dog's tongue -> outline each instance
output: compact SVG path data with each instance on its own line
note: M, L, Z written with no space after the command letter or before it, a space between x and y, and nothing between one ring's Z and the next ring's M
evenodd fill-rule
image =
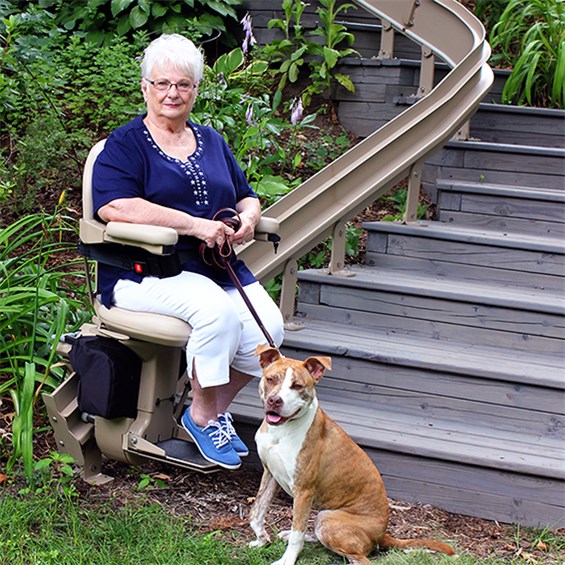
M266 420L268 424L276 425L282 422L284 418L280 415L272 412L270 412L266 414Z

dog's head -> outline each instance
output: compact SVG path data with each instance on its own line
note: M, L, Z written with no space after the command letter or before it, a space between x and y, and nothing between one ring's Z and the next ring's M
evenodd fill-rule
M327 357L309 357L304 362L283 357L277 349L263 345L259 345L256 350L256 354L260 356L260 364L263 370L263 374L260 382L259 389L265 412L265 419L268 424L276 426L299 417L312 402L315 395L315 385L323 375L326 369L331 369L331 359Z

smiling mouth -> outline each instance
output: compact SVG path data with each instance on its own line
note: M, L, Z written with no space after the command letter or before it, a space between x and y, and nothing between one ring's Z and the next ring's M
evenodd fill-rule
M281 415L273 411L267 411L265 414L265 419L267 424L275 426L279 426L296 417L300 410L299 408L291 415L287 417Z

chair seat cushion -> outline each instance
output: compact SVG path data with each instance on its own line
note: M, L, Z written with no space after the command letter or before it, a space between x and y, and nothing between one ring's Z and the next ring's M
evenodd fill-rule
M96 314L105 327L111 330L122 333L138 340L174 347L183 347L187 342L191 329L187 323L177 318L159 314L134 311L116 307L108 309L96 300L95 305Z

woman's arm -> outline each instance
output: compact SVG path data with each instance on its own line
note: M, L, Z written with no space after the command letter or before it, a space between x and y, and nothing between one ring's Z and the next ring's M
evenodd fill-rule
M205 242L208 247L212 247L217 244L221 245L225 240L234 235L234 230L222 222L195 217L185 212L153 203L138 197L132 198L122 198L116 199L101 207L98 211L98 216L105 222L113 221L164 226L173 228L181 235L185 235L195 237ZM246 219L246 223L251 220Z

